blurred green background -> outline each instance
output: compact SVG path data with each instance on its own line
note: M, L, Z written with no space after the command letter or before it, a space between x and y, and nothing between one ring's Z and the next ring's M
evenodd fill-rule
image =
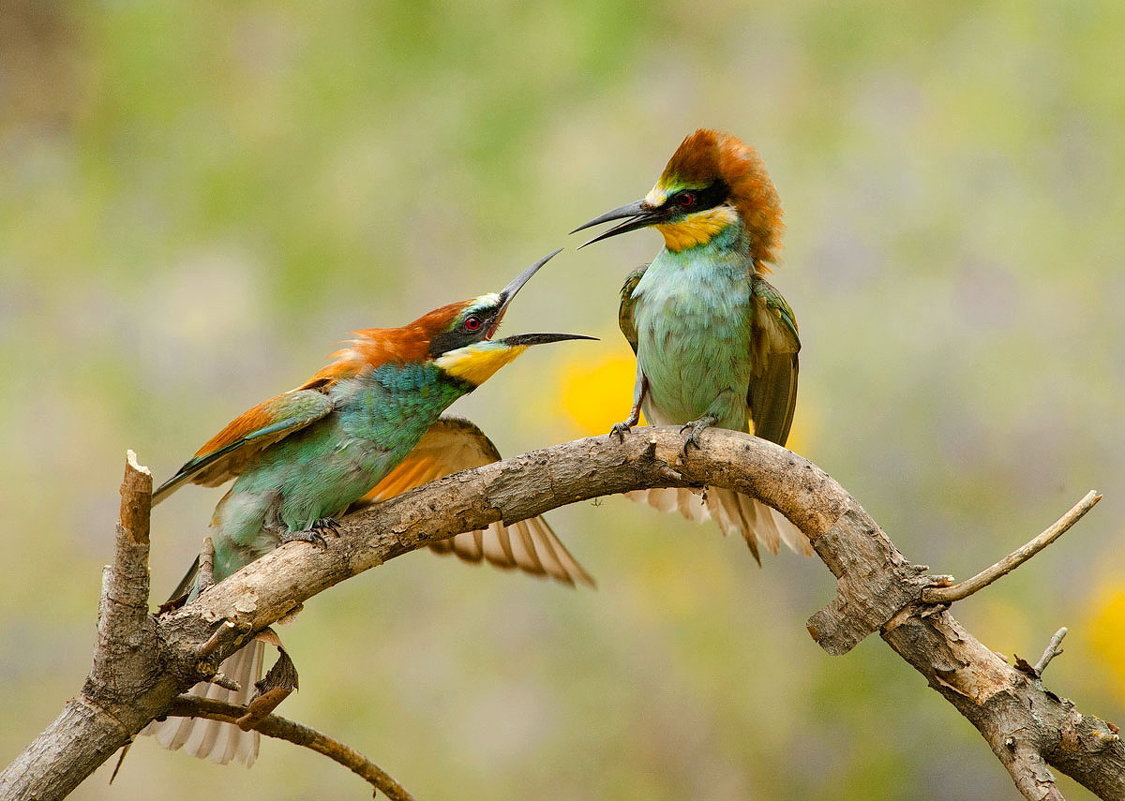
M789 233L776 281L803 323L802 390L793 445L849 487L911 559L964 578L1039 532L1092 486L1108 494L1096 511L1054 548L955 611L992 649L1035 659L1058 625L1073 631L1048 675L1050 688L1110 720L1125 718L1125 313L1125 91L1122 86L1125 5L1118 0L1052 2L574 2L561 6L499 0L435 3L8 2L0 15L0 395L4 553L0 574L0 763L7 763L59 710L87 673L102 563L108 561L124 450L133 447L161 480L227 420L262 398L301 382L350 329L400 324L437 305L496 289L589 217L644 194L683 135L702 125L730 130L760 149L784 201ZM616 498L555 511L549 519L601 585L582 592L417 553L320 595L283 634L301 670L302 690L280 710L363 750L422 799L1018 799L1006 775L975 731L876 638L838 659L818 650L803 624L834 592L824 565L786 553L757 569L742 543ZM458 406L511 454L603 430L628 409L632 367L614 321L622 275L657 252L651 231L561 256L537 277L509 314L505 330L576 330L604 337L533 352ZM362 781L313 753L269 740L253 770L202 763L142 740L113 786L104 767L74 794L74 799L319 799L368 797ZM197 548L219 492L190 489L159 508L154 520L154 594L172 587ZM1090 797L1065 778L1067 797Z

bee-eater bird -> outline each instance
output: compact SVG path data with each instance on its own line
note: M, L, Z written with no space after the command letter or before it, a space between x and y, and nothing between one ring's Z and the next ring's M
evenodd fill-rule
M619 437L639 422L641 411L653 425L679 424L687 434L683 448L698 447L700 433L709 426L748 431L784 446L792 421L797 391L799 338L794 314L782 296L763 278L779 249L782 224L778 196L757 153L732 135L701 128L684 139L647 197L598 216L574 231L616 220L625 220L585 244L646 227L655 227L663 236L664 246L650 265L630 273L622 290L618 324L636 354L637 366L633 407L628 418L612 428ZM759 542L774 554L782 541L798 552L812 553L807 538L782 515L752 499L729 490L708 487L703 501L686 489L649 489L630 494L665 511L678 510L691 520L716 519L724 533L740 532L759 563Z
M567 334L528 334L492 339L514 295L553 254L529 267L501 291L441 307L398 329L363 329L318 372L301 386L258 404L229 423L152 495L156 504L187 482L212 487L236 479L212 515L213 579L219 581L283 543L300 540L325 545L324 535L336 528L336 518L353 506L388 498L440 476L500 459L499 454L480 430L469 422L438 417L451 403L476 388L532 345L591 337ZM540 518L506 526L499 524L434 544L434 550L551 577L569 584L594 582ZM222 763L235 759L250 765L258 753L259 735L228 724L194 717L154 722L144 730L165 746ZM207 681L194 686L193 694L241 705L249 702L262 667L265 643L255 640L226 660L219 671L241 689L231 690ZM172 597L192 599L202 591L198 559Z

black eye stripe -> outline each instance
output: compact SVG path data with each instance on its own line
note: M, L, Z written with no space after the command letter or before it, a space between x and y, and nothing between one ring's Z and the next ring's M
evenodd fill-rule
M716 207L726 201L729 196L729 188L723 181L719 180L705 188L683 190L668 197L662 206L670 211L692 213ZM690 195L694 197L694 202L686 206L681 203L685 195Z
M467 316L459 322L452 323L453 327L448 331L437 335L430 341L429 354L431 358L435 358L446 352L480 341L484 332L494 319L498 306L494 308L486 307L477 312Z

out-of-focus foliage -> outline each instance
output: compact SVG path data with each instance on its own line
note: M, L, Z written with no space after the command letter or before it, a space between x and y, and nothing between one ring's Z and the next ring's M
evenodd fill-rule
M1123 718L1125 398L1125 96L1120 79L1125 7L1119 0L1074 3L656 2L233 3L9 2L0 14L0 425L4 558L0 573L0 761L6 762L54 716L87 672L101 565L108 559L123 451L132 446L161 478L246 405L302 381L349 329L401 323L436 305L497 288L594 214L644 194L680 138L700 124L729 129L760 148L786 206L787 251L774 280L798 312L805 346L795 445L853 491L912 559L963 577L1024 542L1093 486L1108 497L1076 530L1026 567L956 610L992 649L1034 659L1060 624L1074 632L1048 674L1051 689L1112 720ZM319 596L284 634L301 671L302 689L281 711L356 745L424 799L1017 799L980 737L877 640L840 659L825 656L804 633L804 619L831 597L833 581L820 563L786 554L757 568L741 544L617 498L552 513L557 529L601 582L597 591L571 591L418 553ZM556 259L515 303L505 330L571 330L603 335L604 344L570 343L533 352L461 405L510 454L600 430L629 410L631 363L614 324L621 277L656 251L658 236L641 232ZM111 789L104 768L73 795L77 799L292 799L360 797L363 784L322 757L269 741L253 771L208 765L140 741ZM172 587L197 547L219 492L189 488L158 509L154 521L154 592Z

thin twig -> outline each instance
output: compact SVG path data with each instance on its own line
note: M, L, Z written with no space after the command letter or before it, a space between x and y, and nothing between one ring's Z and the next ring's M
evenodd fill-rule
M1034 666L1034 670L1037 676L1041 676L1051 661L1056 657L1062 654L1063 650L1059 647L1062 641L1069 631L1066 627L1061 627L1053 636L1038 662Z
M389 775L359 752L309 727L276 715L271 714L258 721L254 728L262 734L287 741L310 749L330 758L358 775L393 801L414 801L413 796ZM181 695L176 698L167 714L171 716L205 718L233 724L247 713L246 707L188 695Z
M242 690L241 684L237 681L227 676L224 673L218 672L208 679L208 682L233 692L238 692Z
M1020 548L971 578L948 587L928 587L922 593L922 601L929 604L947 604L967 598L1023 564L1057 539L1077 522L1095 505L1101 500L1102 496L1095 491L1091 491L1050 527Z

